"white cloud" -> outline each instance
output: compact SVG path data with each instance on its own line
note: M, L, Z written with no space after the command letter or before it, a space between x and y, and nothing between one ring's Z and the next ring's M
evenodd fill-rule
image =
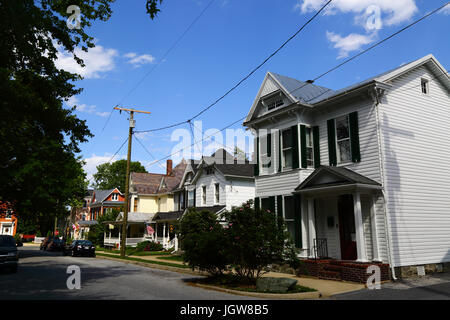
M90 184L91 184L95 181L92 179L93 175L97 172L97 166L104 163L108 162L111 158L113 154L106 153L102 156L98 156L94 154L89 158L83 159L85 161L85 165L83 167L87 175L87 179L90 180ZM122 159L126 159L126 155L116 155L112 161L116 161Z
M123 56L129 60L126 62L131 64L136 68L141 67L141 66L146 64L153 63L155 59L152 55L148 54L139 55L135 54L137 53L131 52L126 54Z
M329 41L333 43L333 48L338 49L339 51L338 59L343 58L348 56L350 52L355 51L360 49L363 45L371 43L375 39L375 34L367 35L353 33L348 35L344 37L336 33L327 31L326 35Z
M79 74L85 78L100 78L102 73L113 70L115 66L114 58L118 55L118 50L105 48L101 45L97 45L93 48L91 48L86 52L77 47L73 52L84 61L85 67L80 66L74 59L72 54L62 50L61 46L57 46L58 51L57 55L57 59L55 63L58 68L66 70L66 71Z
M450 15L450 4L447 4L440 12L444 14Z
M93 114L97 115L101 117L105 117L109 116L110 112L102 112L98 111L96 105L92 105L80 104L78 99L74 96L73 96L66 102L68 106L72 107L76 105L76 111L78 111L84 113Z
M384 16L384 24L388 25L394 25L409 20L418 10L414 0L335 0L328 5L328 6L325 10L325 14L330 15L336 14L340 12L345 13L352 13L356 14L355 21L360 23L364 23L361 18L365 16L366 9L373 5L379 7L381 12ZM294 7L295 10L300 10L302 14L309 12L319 10L328 0L298 0L296 5Z

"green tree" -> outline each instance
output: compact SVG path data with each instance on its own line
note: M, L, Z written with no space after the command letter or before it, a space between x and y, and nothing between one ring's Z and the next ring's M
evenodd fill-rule
M121 192L125 191L126 170L127 160L119 160L112 163L105 163L97 166L97 172L93 175L95 183L95 187L99 189L112 189L117 187ZM145 173L147 172L144 166L143 167L139 161L133 162L133 160L130 164L130 172L136 172Z
M110 17L112 0L13 0L0 0L0 95L2 99L0 106L0 140L2 144L0 151L0 201L8 201L14 205L15 213L22 218L29 216L67 214L66 206L72 197L80 191L78 180L83 171L81 162L76 155L80 152L79 144L87 141L92 135L84 121L77 118L73 113L75 107L69 109L63 108L63 102L81 92L82 88L76 88L74 82L82 78L78 75L56 68L55 62L59 48L74 54L75 62L83 66L83 61L75 55L74 49L80 47L85 51L94 47L94 38L85 33L95 20L107 21ZM78 5L81 11L80 28L67 28L67 18L72 14L65 12L70 5ZM146 9L152 19L158 14L161 0L147 0Z

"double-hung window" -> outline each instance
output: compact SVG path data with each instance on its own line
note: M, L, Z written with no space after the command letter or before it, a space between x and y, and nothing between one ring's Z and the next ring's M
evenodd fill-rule
M351 161L351 149L350 134L349 121L349 117L350 116L346 115L335 119L336 125L336 135L337 153L337 157L338 163L345 163Z
M294 196L284 196L283 217L288 231L293 239L295 239L295 205Z
M205 205L206 205L206 186L202 186L202 204Z
M306 127L306 148L307 166L310 167L314 167L314 153L313 136L313 132L311 127Z
M117 193L113 193L112 196L112 201L118 201L118 194Z
M220 192L219 185L217 182L215 185L215 204L219 204L220 198Z
M261 137L260 142L261 156L260 154L262 168L265 173L268 173L271 166L271 153L269 147L270 143L268 140L269 135L266 135Z
M192 191L188 191L188 207L194 207L194 190L190 190Z
M282 131L282 160L282 164L283 170L287 170L292 169L293 163L293 141L291 128L286 130Z

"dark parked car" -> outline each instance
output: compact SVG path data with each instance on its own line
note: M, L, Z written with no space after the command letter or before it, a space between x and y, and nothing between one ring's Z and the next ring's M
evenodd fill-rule
M55 239L58 239L58 237L57 237L49 236L51 237L47 237L41 242L40 249L41 250L46 250L47 248L49 243Z
M17 271L19 256L18 258L18 252L16 247L16 243L13 236L6 235L0 235L0 268L9 268L13 272Z
M63 255L80 256L90 256L95 257L95 247L91 241L85 240L75 240L70 244L65 246L63 251Z
M63 240L59 239L52 239L48 244L46 250L49 251L62 251L64 247L65 244Z

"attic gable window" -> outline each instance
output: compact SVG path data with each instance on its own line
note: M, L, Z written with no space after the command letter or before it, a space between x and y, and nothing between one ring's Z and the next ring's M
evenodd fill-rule
M113 193L112 196L112 201L118 201L118 197L119 198L117 193Z
M422 77L421 82L421 89L423 94L427 94L428 96L429 92L429 81L427 79L423 79Z
M279 107L285 104L282 98L275 98L267 101L267 107L269 111Z

